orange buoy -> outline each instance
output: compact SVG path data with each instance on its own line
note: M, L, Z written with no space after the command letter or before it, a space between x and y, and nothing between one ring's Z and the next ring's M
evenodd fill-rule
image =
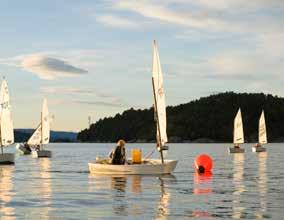
M213 166L213 162L210 156L206 154L202 154L195 158L195 160L194 164L196 171L197 169L198 173L203 173L210 172Z

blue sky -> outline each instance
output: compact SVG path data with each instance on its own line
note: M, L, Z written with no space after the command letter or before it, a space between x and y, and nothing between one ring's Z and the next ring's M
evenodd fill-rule
M86 127L90 115L93 122L100 118L113 115L131 107L138 108L149 108L152 104L151 76L152 40L157 39L165 81L166 101L168 105L175 105L217 92L231 91L242 92L265 92L284 97L284 42L284 2L280 0L260 0L256 1L236 0L158 0L90 1L82 0L12 1L0 1L0 74L8 79L12 103L14 123L16 128L35 127L39 122L42 97L47 97L50 110L56 117L51 127L56 130L78 131Z

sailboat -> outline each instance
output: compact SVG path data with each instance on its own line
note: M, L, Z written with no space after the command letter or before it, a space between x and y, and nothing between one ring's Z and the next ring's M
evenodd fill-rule
M89 163L89 169L90 173L99 174L170 174L175 168L177 164L177 160L165 160L164 158L163 151L169 148L165 145L168 141L167 137L166 126L166 111L165 96L163 84L163 78L157 45L154 40L153 47L153 61L152 78L152 82L154 101L154 106L157 131L156 135L157 141L157 149L160 153L160 159L143 159L141 164L132 164L130 159L126 165L114 165L105 163L103 164L98 161Z
M0 122L0 139L1 149L0 160L0 164L14 164L14 154L12 153L5 153L3 152L3 148L10 145L14 143L14 136L13 121L11 115L11 109L10 100L9 96L8 85L5 79L4 78L1 85L0 94L0 103L1 107Z
M263 144L267 144L267 138L266 127L264 111L262 111L259 121L258 139L258 143L254 146L252 148L252 152L265 152L266 150L267 149L262 146Z
M44 99L43 102L42 107L41 118L41 122L27 143L30 147L32 151L32 156L37 158L38 157L51 157L52 154L51 151L45 150L44 151L43 146L49 143L50 135L50 124L49 113L46 99Z
M244 153L244 149L239 147L239 145L244 143L244 135L243 128L242 117L241 110L240 107L235 117L234 122L234 128L233 139L234 147L229 148L229 153Z

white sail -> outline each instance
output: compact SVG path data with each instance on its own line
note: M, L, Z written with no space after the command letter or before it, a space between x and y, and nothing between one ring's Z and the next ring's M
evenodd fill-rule
M47 100L45 98L43 101L41 117L41 123L42 129L41 127L42 132L42 136L41 143L43 144L47 144L49 143L50 135L50 122L48 108L47 104Z
M41 132L42 130L41 123L36 129L32 135L27 142L28 145L33 145L31 146L40 145L41 143Z
M266 144L267 142L266 124L265 121L264 111L262 111L259 121L259 138L258 142L261 144Z
M1 144L2 146L6 146L14 143L14 136L13 121L11 115L11 109L10 100L9 96L8 85L5 79L2 82L0 92L0 100L1 112L1 116L0 121L1 119L0 126L1 140Z
M164 90L163 81L163 76L160 61L157 45L155 41L154 40L153 49L153 68L152 66L153 87L155 98L156 98L155 109L157 116L156 121L157 119L157 137L161 139L161 144L162 146L168 141L166 127L167 127L166 114L165 94ZM159 133L160 135L162 137L159 137Z
M241 110L239 109L237 114L234 120L234 141L233 139L234 144L240 144L244 143L244 137L243 128L242 117Z

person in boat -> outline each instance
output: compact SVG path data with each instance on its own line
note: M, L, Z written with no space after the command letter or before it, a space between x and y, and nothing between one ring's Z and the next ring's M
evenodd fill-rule
M239 150L240 146L238 145L234 145L234 148L238 148Z
M112 164L121 165L125 164L126 160L125 142L124 140L119 140L117 143L117 145L114 150L110 153L109 158L110 156L110 163Z
M261 144L260 143L256 143L255 146L255 148L261 147Z
M40 149L40 145L36 145L35 147L35 151L39 151Z
M30 145L25 142L23 145L27 151L31 152L31 149Z

